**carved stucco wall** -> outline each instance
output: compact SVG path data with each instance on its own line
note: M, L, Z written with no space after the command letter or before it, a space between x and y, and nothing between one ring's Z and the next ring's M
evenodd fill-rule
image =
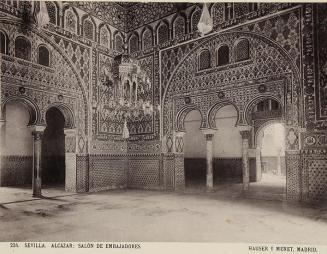
M72 1L74 2L69 2L69 5L74 6L88 13L89 14L98 18L103 22L105 22L116 28L117 30L121 31L125 31L126 18L126 14L127 10L118 4L113 2L104 2L98 3L100 2L84 1Z
M76 177L77 191L92 191L111 188L117 186L127 186L127 152L137 158L139 153L142 159L146 153L160 155L160 144L150 141L159 138L159 114L154 114L148 118L134 119L129 125L133 135L130 140L136 140L140 142L128 144L122 140L121 135L122 121L115 123L115 119L102 118L102 122L98 119L101 114L100 109L94 107L99 101L99 96L107 96L101 102L108 102L111 98L104 93L101 84L102 74L101 70L104 65L111 65L118 52L64 30L58 26L49 25L46 29L39 30L31 27L22 33L21 24L14 22L12 17L4 15L1 21L1 29L9 35L9 55L3 55L2 62L2 104L13 98L23 98L32 102L35 106L37 113L37 124L44 125L44 116L47 109L52 106L64 105L72 110L77 130L76 149L77 154L76 163L77 173ZM158 53L138 56L140 65L147 73L154 85L143 95L155 105L159 105L160 99L158 77L153 74L154 65L158 65ZM14 57L14 45L15 37L22 34L32 42L32 61L26 61ZM50 52L50 67L40 66L37 62L37 47L41 44L46 45ZM103 165L95 162L98 158L109 163L108 166L113 170L104 170ZM121 20L116 25L114 20L108 24L118 27L125 21ZM153 158L154 165L160 165L160 159ZM118 181L117 185L111 178L111 174ZM135 173L135 177L142 175L141 171ZM116 15L120 15L119 9ZM133 169L138 170L135 165ZM115 160L110 164L110 160Z
M249 32L227 32L210 39L196 47L183 59L182 63L177 68L169 81L164 97L163 131L164 135L171 135L174 128L174 118L186 105L183 96L188 95L191 99L192 105L196 105L202 113L203 117L202 127L211 127L208 117L208 113L216 104L220 102L224 103L229 102L235 105L239 112L238 124L252 124L246 122L246 111L247 107L256 97L271 96L277 99L281 102L286 114L285 118L288 125L298 125L300 120L299 117L299 102L297 101L300 82L297 69L291 62L290 58L275 44L265 38ZM209 49L214 54L219 45L228 42L232 48L233 44L240 38L247 38L255 51L251 56L250 60L239 63L232 63L227 66L221 67L214 67L210 70L200 72L197 65L198 53L203 49ZM267 88L266 92L262 93L258 90L258 85L265 84ZM223 91L223 96L218 93Z
M113 119L103 117L98 109L92 106L97 104L104 91L101 85L101 69L103 65L112 65L114 57L119 53L93 42L71 34L58 27L50 26L46 33L35 30L28 35L33 44L32 63L14 58L13 43L15 36L20 33L18 27L4 15L1 25L10 37L10 49L9 56L3 56L2 67L2 98L13 96L28 97L40 107L41 124L44 111L51 105L62 103L69 106L74 112L78 131L77 150L82 155L77 158L77 166L86 169L78 173L77 180L79 190L87 190L90 175L96 176L91 189L97 190L96 179L101 179L102 166L97 167L87 154L95 154L103 156L102 160L115 158L118 166L113 162L114 168L123 168L128 155L134 172L130 182L145 185L142 174L148 174L152 187L154 183L169 189L182 180L175 177L181 174L183 165L180 154L172 155L156 156L162 152L172 151L174 131L183 125L175 119L182 119L190 109L185 103L185 95L191 99L193 107L199 109L203 115L203 127L214 126L213 119L218 109L227 104L233 104L238 112L238 124L252 123L247 113L256 102L265 97L276 98L284 108L283 120L287 125L288 149L293 152L286 158L289 171L288 195L298 197L301 192L300 178L305 179L302 170L302 160L306 155L297 153L301 147L311 151L310 156L318 149L323 153L326 148L326 135L324 71L326 63L324 40L325 27L318 24L324 24L325 16L322 7L314 9L312 4L304 4L267 18L245 24L236 28L227 28L234 24L221 24L214 29L227 29L204 38L190 39L194 36L185 35L181 40L172 40L162 45L132 54L152 78L153 85L148 94L155 106L161 104L161 112L141 121L132 121L133 134L128 142L122 142L120 135L121 125ZM222 43L227 43L232 49L239 38L247 38L251 43L250 60L238 63L234 62L227 66L213 68L201 72L197 70L197 53L207 47L215 57L215 49ZM114 17L92 3L78 7L89 12L117 29L133 29L125 26L124 19L118 19L117 13L126 16L126 9L115 6L117 11ZM51 62L56 64L48 68L36 64L36 46L42 43L46 44L52 51ZM143 158L152 159L153 172L149 169L140 170L145 166L139 161ZM119 172L119 182L123 185L128 182L128 175ZM168 22L173 20L174 10L168 6L165 15L172 15ZM299 138L299 127L306 127L311 131L303 133ZM267 87L264 93L258 89L263 83ZM23 95L17 88L23 85L26 89ZM318 165L310 164L314 168L323 168L324 162ZM230 50L230 58L234 59L234 50ZM138 25L143 26L149 21L141 21ZM240 4L237 10L241 12L244 6ZM101 183L101 189L105 189L107 184ZM315 53L319 62L313 62ZM319 38L314 46L315 34ZM112 157L123 153L127 156ZM307 181L312 185L315 178ZM105 122L110 123L108 128L104 126ZM273 12L279 11L277 4ZM261 6L263 10L273 8ZM152 177L154 171L158 178ZM190 7L189 16L194 8ZM179 43L188 39L188 43ZM256 17L249 16L250 21ZM177 139L182 143L182 138Z
M114 98L110 88L106 87L103 82L103 68L108 67L111 71L114 77L116 74L117 63L115 63L114 57L99 51L93 50L92 57L92 61L94 64L92 70L92 99L91 103L92 107L92 134L91 151L94 153L126 153L128 148L129 152L133 150L135 145L131 144L135 141L146 143L147 140L151 146L151 140L159 140L159 124L160 116L158 112L153 112L153 114L149 116L142 115L138 117L132 117L128 123L128 125L131 136L128 145L122 138L122 134L123 120L111 115L113 108L110 108L110 103ZM155 53L138 57L138 62L143 70L146 72L151 81L152 85L150 89L145 91L141 98L144 100L149 100L154 106L159 105L160 101L159 86L158 80L154 75L155 64L158 60ZM148 150L144 150L145 154Z
M283 109L283 117L281 121L285 122L287 127L286 136L287 150L291 153L288 157L288 197L292 199L298 199L302 190L298 180L301 174L301 158L299 154L299 130L303 123L302 84L301 70L302 66L301 59L302 38L301 29L301 6L291 11L265 19L259 22L254 22L235 29L229 29L208 37L161 51L161 91L163 95L162 102L163 113L162 117L163 151L173 153L176 140L175 131L183 130L183 121L187 113L194 108L200 110L202 117L201 128L214 128L212 121L217 110L228 103L234 105L238 112L238 125L253 125L248 115L254 104L263 98L273 98L280 102ZM245 37L250 43L250 59L242 62L235 62L234 51L235 43ZM223 43L230 47L230 64L223 66L216 66L216 51ZM199 72L198 63L198 55L203 49L208 49L211 53L211 68ZM258 89L264 84L265 90Z
M322 199L326 197L325 179L326 171L326 159L322 159L326 153L326 121L324 114L325 88L324 90L325 50L324 46L325 27L317 25L326 22L325 13L316 10L324 10L323 6L315 7L315 12L312 4L305 4L279 15L246 25L195 41L161 51L161 86L163 106L162 126L163 140L163 151L174 152L174 131L183 130L183 121L187 113L193 109L199 109L203 117L201 127L206 128L214 127L211 120L216 111L225 104L233 104L239 112L238 124L256 124L255 131L262 125L267 124L266 120L252 123L247 112L257 102L263 98L273 98L281 103L283 110L283 117L279 121L285 122L286 126L287 164L287 198L309 201ZM225 67L214 67L205 71L198 71L197 61L199 52L204 49L209 49L213 57L218 46L224 43L233 48L234 43L240 38L247 38L256 52L250 52L250 60L242 63L232 63ZM265 91L259 91L262 84L266 86ZM233 59L233 49L230 53L230 58ZM318 39L314 40L314 30ZM313 26L314 18L318 24ZM212 60L213 67L216 60ZM306 132L303 127L308 127ZM317 58L317 62L312 61Z
M316 53L315 63L316 67L316 80L314 90L311 85L306 89L307 99L308 105L312 99L312 97L316 97L316 103L315 107L316 111L316 122L315 124L317 129L327 129L327 122L326 124L327 117L327 45L327 4L318 4L315 6L314 25L314 30L316 42L315 41ZM312 120L307 123L308 127L312 129ZM308 27L311 28L311 26ZM311 58L308 59L311 60Z
M5 20L1 20L1 28L8 33L10 42L9 45L10 48L9 55L3 55L1 72L2 76L2 84L1 88L2 104L14 97L22 97L30 101L36 105L39 113L36 124L45 125L45 113L49 107L61 104L66 106L73 112L74 118L74 122L78 131L77 150L78 153L87 153L88 149L87 143L88 141L87 134L88 130L87 87L78 73L81 69L76 69L73 63L60 46L59 48L54 41L42 32L36 30L30 31L28 35L21 33L20 24ZM14 57L14 39L19 35L24 35L31 41L32 47L32 60L31 62L20 59ZM42 44L46 45L51 53L50 56L50 67L45 67L37 64L37 47ZM23 86L25 89L18 89Z
M307 201L326 199L327 193L326 183L327 163L326 157L327 151L327 134L326 129L327 125L326 110L326 68L327 64L326 43L326 23L327 19L326 12L327 8L326 4L317 4L315 5L307 5L304 11L303 29L304 33L303 40L303 66L304 88L304 101L305 123L306 129L302 132L300 137L302 149L301 155L303 171L301 173L302 200Z

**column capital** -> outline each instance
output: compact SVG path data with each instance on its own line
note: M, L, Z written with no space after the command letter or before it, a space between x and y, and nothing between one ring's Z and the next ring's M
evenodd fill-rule
M34 138L33 149L33 176L32 180L33 192L33 196L41 197L42 196L41 191L42 179L41 181L42 161L42 143L41 145L42 137L43 133L45 129L45 126L39 125L32 125L34 126L30 126L32 132L33 140Z
M252 126L246 125L242 126L244 125L240 126L237 126L242 137L242 139L249 139L251 138L251 134Z
M178 137L182 137L187 133L184 131L175 131L175 136Z
M30 128L32 132L32 133L36 133L38 132L43 133L46 127L47 126L39 125L33 125L31 126L30 127Z
M6 122L4 119L0 119L0 128L4 126Z
M214 129L201 129L201 130L204 135L206 139L206 141L212 141L213 138L215 133L216 133L216 130Z
M77 132L77 129L75 128L71 129L64 129L64 134L67 136L75 136Z
M251 137L251 132L246 130L242 130L244 131L240 131L240 133L242 137L242 139L250 139Z
M206 141L212 141L212 140L214 136L214 134L205 134Z
M306 132L307 130L307 129L303 127L299 127L298 130L300 133Z
M211 129L205 128L207 129L200 129L204 135L214 135L217 131L217 129Z
M41 126L33 125L35 126L30 126L32 135L34 139L34 141L38 141L42 139L42 136L44 132L45 128L45 126Z
M251 131L253 127L249 125L238 125L237 127L240 132L243 131Z

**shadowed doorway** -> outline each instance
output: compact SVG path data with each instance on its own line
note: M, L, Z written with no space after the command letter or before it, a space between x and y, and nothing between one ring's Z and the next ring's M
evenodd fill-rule
M215 116L216 126L217 130L213 138L213 173L214 185L222 184L227 183L242 183L242 141L241 136L239 130L236 126L238 117L238 113L234 105L229 104L222 107L218 110Z
M184 162L185 182L186 188L206 188L206 143L205 138L203 133L200 129L201 123L201 113L197 110L193 110L189 112L185 118L185 130L186 132L184 138Z
M45 187L49 186L64 187L65 183L65 139L64 130L65 120L63 115L59 109L52 107L46 113L46 120L47 126L44 132L42 143L43 168L42 169L42 183Z

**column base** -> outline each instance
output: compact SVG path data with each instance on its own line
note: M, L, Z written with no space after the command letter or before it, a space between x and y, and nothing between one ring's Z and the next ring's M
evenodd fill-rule
M206 178L206 188L209 189L213 189L213 174L211 169L208 173L207 171ZM207 163L207 167L211 167L212 170L212 161L211 159L211 163L209 166Z
M175 191L185 191L185 186L177 186L179 187L175 187Z
M34 178L33 189L33 197L40 197L42 196L41 189L41 178L36 178L35 180Z
M249 183L243 183L243 191L248 191L249 189Z

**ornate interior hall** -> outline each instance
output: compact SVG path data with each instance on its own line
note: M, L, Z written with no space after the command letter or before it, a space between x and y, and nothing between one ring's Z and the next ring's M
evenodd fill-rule
M37 1L1 0L0 5L0 60L1 72L0 147L0 223L9 235L0 234L0 241L44 239L48 240L60 231L59 227L52 230L42 226L55 222L57 217L71 216L70 208L59 210L68 202L75 204L76 219L84 220L87 213L124 220L124 216L140 221L135 230L128 233L127 241L233 241L230 237L224 235L224 229L231 235L242 227L234 241L251 241L247 233L252 212L262 217L256 232L252 228L250 234L262 233L254 241L268 242L272 240L306 242L300 231L306 232L317 223L316 243L327 245L326 235L327 167L327 3L163 2ZM34 215L43 219L49 217L34 235L14 230L18 221L28 228L35 219ZM147 224L149 216L162 232L142 235L142 223ZM212 231L204 225L213 223L215 216L228 220L220 230ZM90 220L90 230L110 230L98 221ZM123 233L119 233L119 224L111 224L118 229L117 235L109 234L108 240L123 241ZM188 224L203 216L198 231ZM288 230L292 232L283 240L275 233ZM174 232L174 224L181 216L180 231ZM63 228L81 229L76 226L63 223ZM162 204L172 207L162 207L154 200L162 198ZM233 218L244 216L244 220L228 218L229 209ZM98 232L92 240L104 240ZM81 233L71 240L84 239ZM109 197L117 203L111 208ZM95 204L98 209L84 208ZM201 210L192 212L201 203ZM292 220L299 224L292 229ZM119 198L132 201L129 205ZM84 211L80 218L77 211Z

